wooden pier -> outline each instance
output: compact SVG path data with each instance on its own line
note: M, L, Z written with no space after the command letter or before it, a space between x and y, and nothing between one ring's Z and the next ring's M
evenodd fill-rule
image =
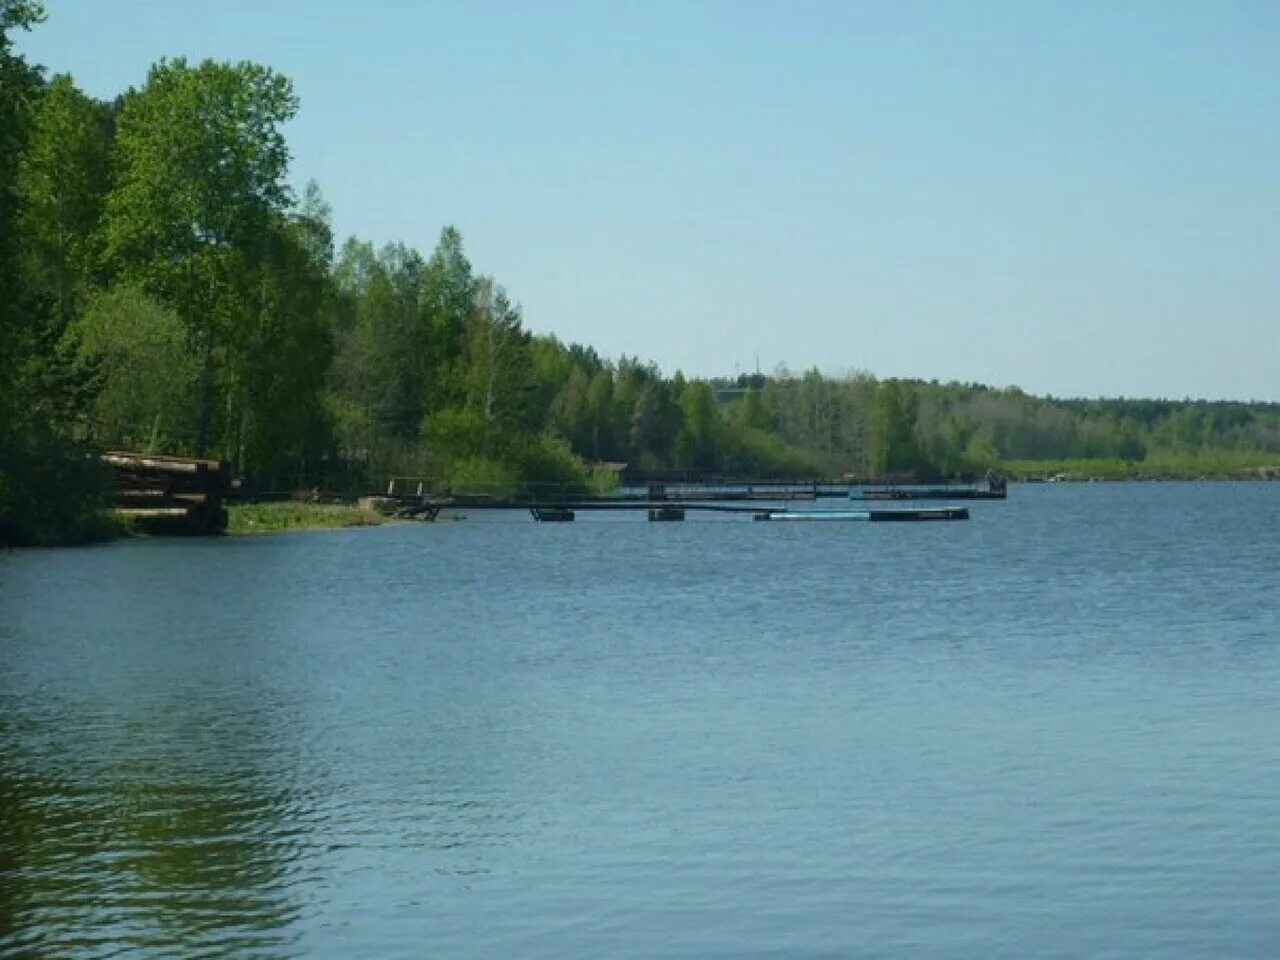
M527 510L538 522L572 522L581 511L644 511L652 522L682 521L688 512L747 514L756 520L905 522L969 520L969 510L963 507L894 507L851 509L796 509L778 504L829 497L861 500L863 492L847 484L791 484L780 482L705 485L652 483L642 488L631 488L607 494L587 495L558 484L530 483L491 492L474 489L453 491L437 479L397 477L389 481L385 494L369 500L384 504L378 508L394 516L417 516L434 520L442 510ZM935 487L915 489L898 496L874 496L877 491L898 488L877 488L865 499L904 500L952 496L958 499L998 499L1004 496L1002 483L998 489L990 481L986 487Z
M738 503L811 501L825 499L843 499L872 501L923 500L1002 500L1007 498L1007 485L1002 477L992 476L974 483L946 482L919 484L898 483L885 481L831 480L794 481L772 480L739 481L726 479L701 481L653 482L625 485L610 493L590 496L561 483L529 482L493 490L474 487L455 489L440 478L412 477L394 477L389 480L384 496L410 502L444 497L460 504L475 505L496 501L516 506L562 501L567 499L641 503L656 501L680 504L715 502Z
M755 516L755 520L778 521L858 521L881 522L952 521L969 519L969 509L962 507L946 507L942 508L891 508L887 509L841 510L776 511Z
M943 489L934 488L920 491L902 490L883 490L867 491L857 495L851 494L850 500L875 501L964 500L1007 500L1007 494L976 490L947 491Z
M887 522L946 521L969 520L970 513L967 507L907 507L833 510L776 508L720 503L683 503L677 507L661 502L638 502L606 503L596 500L532 505L527 508L535 520L542 522L572 522L580 511L620 511L647 512L648 520L656 522L683 521L687 512L745 514L758 521L854 521ZM513 509L513 506L490 503L485 505L472 504L468 509Z
M992 477L980 484L968 485L943 484L939 485L865 486L861 488L851 488L849 495L850 500L879 501L920 500L1007 500L1007 482L1001 477Z

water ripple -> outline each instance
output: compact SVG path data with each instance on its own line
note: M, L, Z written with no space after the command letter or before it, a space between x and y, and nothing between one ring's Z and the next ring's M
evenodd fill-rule
M505 521L209 542L162 542L0 555L0 957L880 957L1208 957L1273 955L1280 947L1280 841L1272 824L1280 785L1280 592L1273 581L1280 529L1255 518L1280 515L1280 484L1018 488L1007 503L977 505L969 525L776 525L724 522L660 525L589 519L568 529Z

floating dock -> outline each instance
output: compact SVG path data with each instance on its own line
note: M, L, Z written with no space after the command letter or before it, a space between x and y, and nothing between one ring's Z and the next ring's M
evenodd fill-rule
M878 501L921 500L1007 500L1007 493L1004 489L992 490L973 488L958 488L936 487L932 488L880 488L854 491L849 494L849 500Z
M858 501L937 500L1006 500L1008 487L1002 477L992 476L977 482L928 481L919 483L900 483L884 480L843 480L783 481L779 480L655 482L630 484L606 494L590 495L562 483L529 482L488 491L472 488L454 490L443 479L427 477L391 477L383 496L404 502L448 501L451 505L529 507L554 503L591 500L613 503L746 503L806 501L834 498Z
M800 510L796 511L780 510L756 514L753 519L763 521L795 521L808 522L831 521L905 522L920 521L953 521L969 519L969 509L962 507L944 507L940 508L857 510Z
M396 516L418 516L427 520L435 520L442 510L527 510L537 522L574 522L579 511L645 512L649 521L659 522L684 521L687 512L695 512L750 515L753 520L814 522L833 521L895 522L968 520L970 516L968 507L894 507L839 509L798 509L747 502L736 503L622 499L609 497L575 499L571 498L525 502L509 499L461 497L428 497L417 501L387 497L376 498L378 504L372 506Z
M1003 500L1007 498L1007 482L1002 476L991 476L978 484L956 484L952 483L891 485L883 484L854 486L850 488L849 499L869 501L900 500Z
M733 484L648 484L646 490L631 488L597 496L566 488L564 484L522 484L514 490L484 492L440 490L441 482L428 478L393 477L384 495L375 499L383 511L398 516L419 515L424 519L435 519L441 510L526 510L539 522L572 522L579 511L644 511L652 522L682 521L687 511L749 514L754 520L895 522L969 520L968 508L955 506L822 509L792 508L789 501L834 497L875 500L908 500L953 497L957 499L1004 499L1004 482L993 477L981 485L938 485L907 488L880 486L855 489L846 484L789 484L772 482Z
M660 503L602 503L595 500L575 503L537 505L529 508L534 520L556 522L573 521L578 510L597 511L647 511L649 521L682 521L688 511L750 514L756 521L795 521L806 522L839 521L894 522L968 520L970 515L967 507L856 509L841 510L766 508L742 505L683 503L678 507Z

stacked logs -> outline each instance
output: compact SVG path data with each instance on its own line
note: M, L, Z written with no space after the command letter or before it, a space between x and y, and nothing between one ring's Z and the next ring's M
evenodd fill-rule
M149 532L196 535L215 535L226 529L228 513L221 503L231 486L229 465L226 461L186 458L112 451L102 455L102 463L114 472L116 512Z

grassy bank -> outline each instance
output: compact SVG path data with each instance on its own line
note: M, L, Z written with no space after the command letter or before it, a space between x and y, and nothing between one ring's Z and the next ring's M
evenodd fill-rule
M328 529L378 525L389 522L389 518L372 511L362 510L353 504L310 503L287 501L283 502L239 504L229 506L227 533L233 535L300 530Z
M1002 462L998 468L1013 479L1040 479L1057 478L1071 480L1137 480L1256 479L1280 471L1280 456L1265 453L1226 451L1214 451L1190 455L1154 454L1141 461L1113 459L1078 459L1014 460Z

